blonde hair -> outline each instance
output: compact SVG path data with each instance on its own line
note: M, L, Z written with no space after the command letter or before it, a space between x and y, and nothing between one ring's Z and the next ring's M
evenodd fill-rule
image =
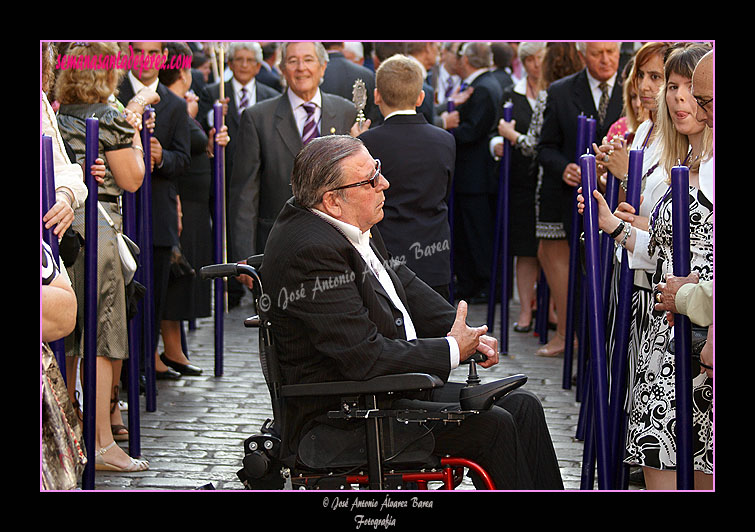
M423 74L421 65L415 58L397 54L392 56L381 63L376 72L376 87L385 103L393 109L414 109L418 98L423 86Z
M669 48L664 66L665 82L658 95L658 108L657 117L658 137L661 147L659 163L670 178L672 167L681 164L689 165L690 171L698 171L700 162L706 159L712 151L713 134L710 128L704 126L701 152L694 161L686 161L690 148L688 136L678 132L672 121L666 101L669 76L674 73L691 80L697 62L711 49L709 45L697 43L680 43Z
M55 88L55 97L62 104L89 103L102 103L106 102L117 86L125 73L122 69L107 67L109 68L66 68L61 70L58 75ZM102 55L107 56L117 56L119 48L116 42L89 42L87 43L74 43L68 47L66 55L73 57L79 57L86 56L93 57Z

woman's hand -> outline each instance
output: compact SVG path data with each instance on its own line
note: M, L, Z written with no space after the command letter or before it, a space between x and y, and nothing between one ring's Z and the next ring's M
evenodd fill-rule
M593 143L593 150L596 155L596 161L600 169L609 171L615 176L621 178L628 174L628 149L623 138L619 137L615 137L612 141L608 142L606 138L603 139L603 143L599 146Z
M498 130L499 134L512 143L516 143L519 133L515 129L516 121L512 120L508 122L501 118L498 125Z
M612 213L603 195L597 190L593 190L593 196L597 202L598 210L598 222L599 228L605 232L610 233L614 231L621 221L621 220ZM584 214L585 203L585 199L582 193L582 187L579 187L577 197L577 207L580 215Z

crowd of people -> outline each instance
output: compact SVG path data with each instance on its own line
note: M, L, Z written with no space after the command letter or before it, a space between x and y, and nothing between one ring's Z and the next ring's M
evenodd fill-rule
M598 162L600 228L616 240L616 264L626 248L634 278L626 408L629 420L626 463L642 467L648 489L673 489L676 457L673 445L674 399L673 313L687 313L708 339L699 356L700 373L694 380L696 488L711 487L712 470L713 89L712 48L708 43L630 42L391 42L368 43L310 42L42 42L42 133L53 137L56 199L42 221L58 240L75 243L56 265L45 252L42 306L43 342L65 339L67 393L56 395L66 414L48 418L71 428L69 437L45 437L45 488L70 489L77 463L93 459L96 469L127 472L148 470L149 461L128 455L116 442L129 439L118 402L123 362L129 355L127 325L139 282L124 279L116 236L123 228L121 197L142 187L146 163L151 169L154 341L149 347L157 379L181 379L204 371L192 363L182 341L182 323L211 315L211 285L195 273L211 261L214 194L212 160L214 143L224 146L227 260L237 262L272 249L287 260L298 234L280 239L288 208L291 227L302 215L300 207L314 209L349 238L366 261L361 235L377 228L393 271L406 266L443 301L461 305L488 302L494 249L498 179L504 140L511 144L509 230L520 311L512 330L530 333L537 312L546 313L556 335L536 352L539 356L557 357L574 338L565 337L572 214L584 206L576 151L577 117L581 114L596 118L596 136L590 144ZM85 198L84 176L86 117L99 118L99 154L90 170L96 179L98 198L96 448L81 449L79 373L83 336ZM672 277L669 174L678 160L690 168L692 275L683 279ZM120 51L145 57L192 58L191 67L177 68L55 68L57 56L116 56ZM512 489L559 489L549 452L527 464L490 465ZM298 162L303 149L321 137L359 139L340 156L359 165L334 172L323 186L316 161ZM602 193L610 175L626 186L629 150L643 149L642 203L635 209L624 201L611 213ZM421 340L418 311L389 286L388 296L397 324L385 337ZM228 306L240 305L253 280L245 276L227 280ZM547 434L516 417L513 425L552 450ZM551 296L546 308L538 308L536 291L544 278ZM612 318L617 298L618 268L614 269L608 313ZM150 160L145 162L141 131L151 131ZM354 97L356 80L362 80L366 97L358 109ZM74 459L57 465L52 458L63 446ZM344 184L353 169L368 168L360 181ZM223 125L214 124L213 104L223 104ZM484 332L476 333L473 348L490 348ZM542 408L519 395L531 416ZM513 103L513 120L504 120L503 103ZM47 375L57 370L45 345ZM281 320L295 316L297 305L289 305ZM317 310L307 307L310 324L316 324Z

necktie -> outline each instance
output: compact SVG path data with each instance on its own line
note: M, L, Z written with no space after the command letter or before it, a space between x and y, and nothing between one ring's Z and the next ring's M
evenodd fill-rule
M608 87L607 83L603 82L599 86L602 92L601 97L599 103L598 111L599 123L603 125L606 115L606 113L610 97L608 93Z
M247 89L242 87L241 92L241 97L239 105L239 114L240 114L249 106L249 102L247 94Z
M318 132L316 126L314 118L315 105L311 103L306 103L301 105L307 113L307 119L304 126L302 134L302 139L303 145L305 145L312 140L318 136Z
M453 78L449 77L447 81L445 92L445 98L448 99L448 98L451 94L453 90L454 82Z

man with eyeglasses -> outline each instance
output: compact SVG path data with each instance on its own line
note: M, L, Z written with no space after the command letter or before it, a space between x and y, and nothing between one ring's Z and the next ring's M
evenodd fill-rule
M478 350L490 358L480 366L487 368L498 363L497 340L486 335L487 327L470 327L466 322L467 304L461 301L457 310L401 262L391 260L375 224L383 218L384 195L391 185L381 173L381 163L373 158L360 139L344 134L315 139L301 150L294 163L292 177L293 197L285 204L270 233L260 271L264 285L268 317L281 368L283 384L369 379L376 376L408 372L430 373L447 382L451 370ZM498 401L494 407L468 419L458 427L432 426L437 455L452 453L477 462L491 475L498 489L563 489L554 450L539 400L532 394L519 388ZM282 459L295 455L300 438L313 426L335 423L335 428L348 429L327 418L327 411L339 410L338 397L287 398L286 416L282 421ZM458 408L459 392L463 384L449 382L431 395L394 398L407 408Z
M321 135L348 134L355 125L356 108L352 102L342 97L322 92L319 86L327 66L328 54L320 42L290 42L281 44L280 67L288 88L280 96L257 103L242 114L236 141L237 145L232 174L228 176L229 197L228 219L232 240L230 260L243 260L263 250L270 230L281 208L291 196L290 181L294 158L303 146L313 137ZM242 281L248 284L251 280L244 277Z

